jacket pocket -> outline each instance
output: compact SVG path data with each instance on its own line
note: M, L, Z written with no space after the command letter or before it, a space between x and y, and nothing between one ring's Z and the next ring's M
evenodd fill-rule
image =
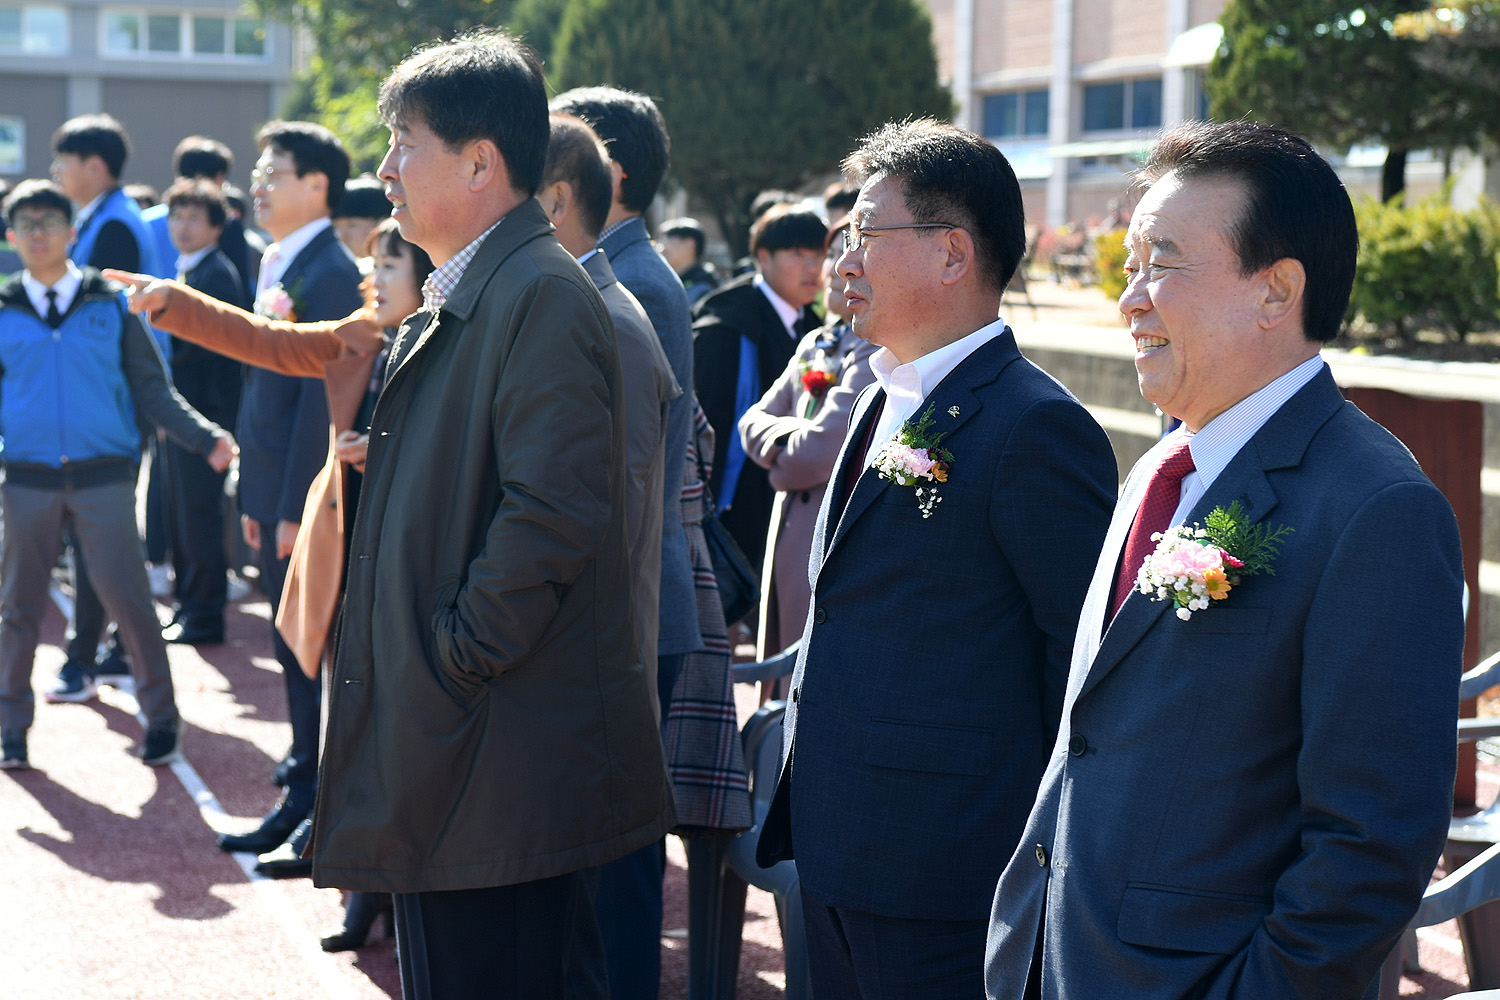
M1272 910L1272 899L1186 888L1136 883L1128 883L1118 918L1117 933L1122 942L1149 947L1201 953L1233 954L1244 948Z
M875 719L870 722L863 761L875 766L912 771L981 776L989 773L994 743L994 730L987 728L912 722L888 719Z
M435 654L432 668L439 686L462 708L468 709L477 704L486 689L484 679L456 668L456 630L458 625L455 604L461 581L459 575L450 575L442 578L437 585L432 614L433 641Z

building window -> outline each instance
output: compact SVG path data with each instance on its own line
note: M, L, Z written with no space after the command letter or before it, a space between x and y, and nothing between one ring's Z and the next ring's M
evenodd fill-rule
M983 102L984 133L987 137L1000 138L1027 136L1046 136L1048 128L1049 91L1045 89L985 95Z
M0 5L0 51L6 51L42 54L66 54L69 50L67 10L61 6L39 5Z
M1084 87L1083 132L1118 131L1128 128L1147 129L1160 127L1162 120L1162 82L1160 78L1145 79L1090 85Z
M238 59L265 60L268 54L265 22L261 19L180 13L152 13L134 10L105 10L101 18L102 50L111 56L137 56L215 60Z
M25 122L20 116L0 116L0 174L24 174Z

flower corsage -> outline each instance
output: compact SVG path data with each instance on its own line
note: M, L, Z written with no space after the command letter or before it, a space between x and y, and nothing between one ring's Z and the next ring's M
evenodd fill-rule
M256 315L275 320L296 322L303 310L302 304L297 301L296 293L301 287L300 279L289 293L280 282L260 292L254 303L254 311Z
M820 349L814 358L799 363L800 383L810 397L803 415L804 419L812 417L830 388L837 384L840 367L838 360L830 357Z
M934 405L930 405L917 422L909 420L883 446L873 462L873 467L882 479L890 479L902 486L915 486L918 505L924 519L931 516L934 506L942 500L935 485L924 485L924 483L946 483L954 459L952 453L939 445L947 432L932 433Z
M1294 529L1282 525L1271 531L1265 524L1249 523L1238 500L1226 508L1216 507L1209 513L1203 525L1179 526L1151 535L1160 544L1143 562L1137 577L1137 589L1157 601L1172 601L1178 618L1188 622L1194 612L1208 608L1211 602L1224 600L1243 577L1258 574L1274 575L1273 563L1279 545Z

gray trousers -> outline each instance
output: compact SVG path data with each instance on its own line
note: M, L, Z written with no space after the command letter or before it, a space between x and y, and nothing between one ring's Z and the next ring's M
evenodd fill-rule
M166 649L150 591L135 513L134 480L81 489L47 490L4 484L0 489L4 512L3 539L0 543L0 730L7 735L23 733L33 722L35 703L31 682L40 624L49 598L50 575L61 551L64 524L71 522L100 599L118 626L136 685L136 696L149 728L177 722L178 717Z

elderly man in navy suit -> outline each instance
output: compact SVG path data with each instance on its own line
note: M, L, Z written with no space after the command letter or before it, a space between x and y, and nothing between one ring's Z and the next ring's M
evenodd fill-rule
M860 399L815 528L811 566L812 601L786 714L785 762L760 842L762 864L795 856L801 880L813 990L819 998L974 998L982 991L986 916L995 881L1022 831L1059 720L1067 666L1087 578L1112 510L1117 468L1106 435L1065 389L1021 356L1010 328L997 318L1001 296L1025 249L1020 186L1008 162L990 143L953 125L927 120L888 125L866 138L844 167L862 185L839 261L855 334L882 347L871 358L877 381Z
M1130 322L1142 395L1183 424L1137 463L1124 489L1085 603L1058 738L1028 826L996 890L987 959L987 994L1001 1000L1179 1000L1351 1000L1376 996L1378 968L1413 914L1445 839L1455 765L1454 729L1463 635L1459 538L1451 509L1401 444L1343 399L1318 351L1340 328L1355 270L1357 227L1348 196L1333 170L1299 136L1242 121L1181 126L1160 141L1143 173L1150 185L1130 222L1122 311ZM1209 537L1166 530L1200 524Z

